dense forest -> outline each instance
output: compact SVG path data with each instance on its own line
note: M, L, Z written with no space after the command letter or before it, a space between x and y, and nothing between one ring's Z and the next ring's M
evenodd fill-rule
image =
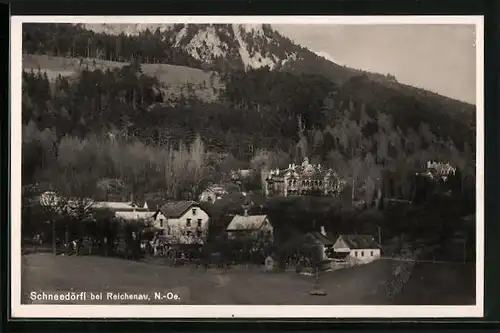
M198 68L202 68L202 63L180 49L174 47L169 38L158 29L152 33L148 30L137 36L130 36L123 34L117 36L104 33L96 33L85 28L80 24L23 24L23 53L32 54L40 54L78 58L95 58L112 61L129 62L137 58L149 63L163 63Z
M183 104L176 107L162 105L162 96L155 79L141 74L140 64L134 63L123 68L104 72L83 70L76 80L59 77L52 84L42 72L24 72L23 77L23 123L35 130L52 133L54 140L50 147L60 144L63 139L69 137L85 141L90 137L110 139L158 148L167 146L177 150L183 144L190 145L201 139L207 151L233 159L241 165L254 162L270 154L281 156L281 161L264 167L276 167L290 161L299 162L307 156L317 163L322 163L337 169L346 179L360 179L359 186L364 186L368 176L375 178L384 169L400 172L402 184L406 175L424 169L428 160L445 161L460 169L464 177L474 175L474 146L463 140L457 142L433 131L432 125L423 121L404 126L395 122L390 113L374 113L368 107L354 103L335 103L335 86L321 77L311 76L297 77L287 73L279 73L260 70L239 77L237 73L227 80L227 89L220 102L208 104L194 99L186 99ZM263 75L268 80L257 81Z

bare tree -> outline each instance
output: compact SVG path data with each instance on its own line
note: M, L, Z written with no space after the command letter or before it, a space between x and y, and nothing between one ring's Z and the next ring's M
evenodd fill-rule
M56 222L64 215L68 213L67 199L59 195L53 191L47 191L41 195L40 202L42 208L46 216L48 221L51 225L52 233L52 251L53 255L57 255L57 250L56 245L57 241L56 228Z

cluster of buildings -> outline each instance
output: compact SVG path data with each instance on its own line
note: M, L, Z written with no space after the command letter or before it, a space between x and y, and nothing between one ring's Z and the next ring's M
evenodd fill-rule
M190 243L199 242L207 236L210 215L196 201L179 201L160 204L156 201L147 201L141 206L131 203L106 203L107 208L115 211L115 216L127 220L142 219L150 222L152 227L160 234L179 241L179 243ZM298 243L304 242L306 238L312 239L322 250L322 260L336 260L344 261L348 258L359 263L368 263L381 257L381 245L370 235L328 235L322 227L320 232L312 232L302 235L300 240L294 239L289 241ZM258 239L272 243L274 239L274 228L268 216L264 214L254 215L248 214L248 210L244 207L242 213L233 216L225 231L230 239L246 236L251 234ZM95 203L102 207L104 203Z
M219 184L211 184L202 192L197 201L190 200L167 202L160 200L151 200L122 202L106 201L89 201L88 208L95 210L104 210L111 211L116 218L126 221L144 221L160 235L184 244L198 243L207 237L210 217L199 203L213 203L229 194L229 187ZM328 196L332 196L341 192L345 185L332 169L323 168L319 165L311 164L306 157L301 165L290 164L286 169L271 170L265 178L264 195L270 196L308 195L312 194ZM327 235L322 229L322 232L311 232L303 236L317 243L323 250L324 259L344 259L348 257L356 258L360 261L369 261L380 257L380 246L371 236L361 235ZM274 239L274 227L266 214L254 215L248 214L248 207L243 206L241 214L233 215L225 230L228 238L235 238L245 235L252 234L261 239L271 243ZM252 175L250 170L238 170L231 173L232 186L242 179L248 178ZM44 202L54 202L54 193L50 193L50 199ZM248 196L245 192L239 191L240 196ZM298 239L292 241L305 241Z
M186 201L164 202L159 200L146 200L142 203L132 202L110 202L106 201L92 202L89 207L97 210L101 209L113 212L115 217L126 221L145 221L159 234L176 241L180 244L202 243L207 235L210 216L197 201ZM313 241L321 248L324 260L345 260L349 257L359 263L371 262L381 256L380 245L371 235L328 235L322 227L320 232L310 232L288 240L295 246L300 246L301 243ZM274 228L268 216L264 214L252 215L248 213L248 206L242 206L242 213L233 216L225 231L230 239L246 236L251 234L258 239L271 243L274 241Z

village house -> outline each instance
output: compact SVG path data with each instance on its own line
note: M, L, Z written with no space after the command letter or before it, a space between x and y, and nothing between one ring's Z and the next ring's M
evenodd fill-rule
M132 202L121 202L101 201L96 201L92 203L92 207L96 209L109 209L113 211L135 211L137 210L140 211L144 209L137 204L138 203Z
M154 213L150 211L118 211L116 212L115 213L115 217L123 220L132 221L137 221L141 220L146 222L151 221Z
M325 231L324 227L321 227L321 231L320 232L316 231L308 233L314 238L314 239L321 250L321 256L322 254L321 260L328 260L332 259L333 249L334 242L328 237Z
M327 196L336 194L340 192L345 184L336 174L333 170L324 168L319 163L318 165L310 164L308 158L304 158L303 164L299 165L291 164L285 169L280 170L278 169L269 171L265 177L264 191L267 196L309 195L314 194Z
M236 182L241 181L247 180L251 178L252 176L252 170L250 169L238 169L236 170L232 170L231 173L231 180Z
M191 201L178 201L176 202L170 202L165 204L156 211L153 216L153 227L159 230L164 236L171 236L181 242L189 242L190 239L202 239L207 235L209 216L200 206L197 202Z
M341 257L345 259L349 258L358 263L366 263L371 262L381 257L381 247L372 235L339 235L333 246L336 257Z
M114 213L115 217L121 219L130 221L137 220L142 220L147 221L151 219L154 213L134 202L116 202L100 201L98 202L93 202L91 208L93 209L102 210L106 209Z
M152 200L145 200L142 206L142 208L143 208L149 211L157 212L165 203L165 201L163 200L156 200L150 199Z
M135 202L109 201L94 201L91 199L82 199L78 200L74 199L67 199L60 196L54 192L46 191L39 196L38 200L42 206L50 206L54 209L64 214L77 216L77 211L82 210L90 212L91 211L101 211L106 210L114 214L115 217L124 220L143 220L147 221L151 220L153 215L158 209L149 209L146 202L143 206ZM149 203L153 206L152 202Z
M320 250L321 255L320 260L324 261L333 259L333 247L334 243L327 235L325 231L324 227L322 227L320 232L316 231L307 232L302 234L298 233L293 236L286 242L284 247L289 249L289 251L301 253L304 249L311 249L313 246Z
M256 237L260 239L268 241L271 243L273 242L273 227L268 218L267 215L249 215L246 208L243 215L235 215L227 227L226 230L228 237L233 239L235 238L249 236Z
M201 202L208 202L213 203L216 201L221 199L228 194L228 192L226 188L220 185L211 185L206 188L201 194L199 198L200 203Z

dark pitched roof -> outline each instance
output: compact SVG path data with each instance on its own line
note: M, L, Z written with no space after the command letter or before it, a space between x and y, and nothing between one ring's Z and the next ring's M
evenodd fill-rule
M157 210L165 204L165 200L161 200L157 199L157 200L152 199L144 201L148 204L147 205L149 210ZM144 204L143 205L144 207Z
M198 206L198 203L193 201L177 201L175 202L170 202L165 204L159 209L165 217L172 218L177 218L181 216L189 209L193 206Z
M322 245L326 246L330 246L334 244L334 242L326 236L322 234L323 233L316 231L312 231L314 232L310 232L310 233L314 238L322 243Z
M370 235L340 235L344 241L348 245L350 249L372 249L372 248L376 249L380 248L380 246L377 241L375 241L374 237Z
M315 231L313 232L303 233L297 232L293 232L292 236L283 244L283 248L295 248L298 246L302 246L306 244L311 244L311 241L320 242L324 246L329 246L335 243L328 238L319 232Z
M230 223L226 229L226 231L245 230L258 230L262 226L264 222L267 218L267 215L251 215L247 216L237 215L233 217Z

